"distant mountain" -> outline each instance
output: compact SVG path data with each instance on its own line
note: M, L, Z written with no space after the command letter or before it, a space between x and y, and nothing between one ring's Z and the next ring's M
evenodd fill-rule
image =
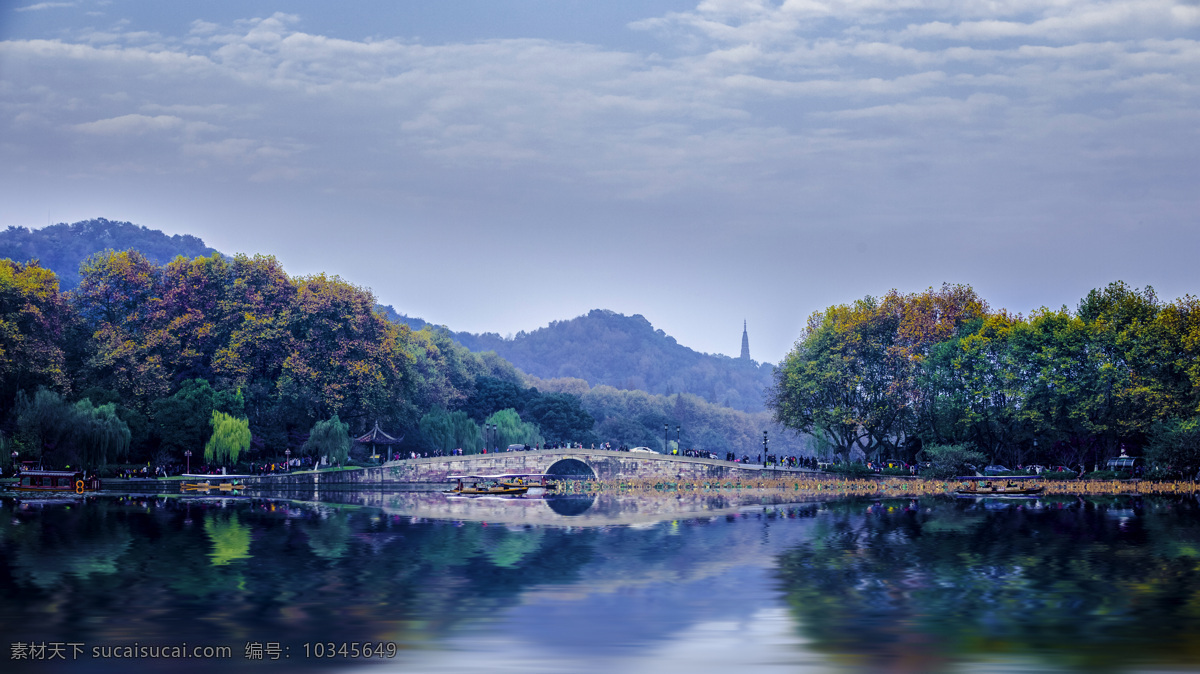
M743 358L704 354L681 345L640 315L628 316L605 310L594 310L584 315L507 339L495 333L476 334L450 331L450 336L471 351L493 351L524 372L542 379L577 378L593 387L605 385L624 390L640 390L655 394L691 393L711 403L749 412L764 411L764 391L772 382L773 366ZM55 272L64 291L79 284L79 264L93 254L108 249L118 250L135 249L156 263L164 264L180 255L189 258L217 253L192 235L169 235L127 222L115 222L100 218L71 224L58 224L35 230L16 226L0 232L0 257L24 262L35 258ZM400 314L391 306L377 306L390 320L419 330L429 324L425 320Z
M656 329L641 315L627 316L606 310L594 310L585 315L569 320L553 322L547 327L506 339L495 333L476 334L452 332L453 338L472 351L494 351L524 372L543 379L574 378L585 380L592 386L606 385L625 390L640 390L656 394L692 393L708 402L750 412L765 410L764 391L772 382L773 365L747 359L700 353L677 343L675 339ZM426 321L398 315L392 310L393 320L407 323L414 329L420 329Z
M79 283L79 264L93 254L107 249L118 250L136 249L155 263L164 264L181 255L189 259L199 256L207 256L216 252L197 237L189 235L169 236L158 230L153 230L127 222L116 222L99 218L70 224L62 223L34 230L23 227L11 226L0 232L0 259L7 258L20 262L38 259L43 267L53 270L58 277L63 290L74 288Z

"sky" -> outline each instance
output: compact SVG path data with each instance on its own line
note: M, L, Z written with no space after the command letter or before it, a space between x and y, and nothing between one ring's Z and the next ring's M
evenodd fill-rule
M1200 291L1200 2L1193 0L374 0L318 1L0 0L0 226L36 227L101 217L199 237L223 253L274 254L293 277L326 272L372 290L380 303L456 330L513 334L600 308L642 316L689 348L737 356L745 319L755 360L777 362L791 349L810 313L892 289L914 293L946 282L969 284L996 309L1074 308L1088 291L1118 280L1153 288L1167 301Z

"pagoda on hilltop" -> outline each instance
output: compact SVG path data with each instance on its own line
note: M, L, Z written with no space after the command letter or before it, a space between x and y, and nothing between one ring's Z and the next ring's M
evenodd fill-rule
M747 327L746 321L744 320L743 334L742 337L740 359L746 361L751 360L749 346Z

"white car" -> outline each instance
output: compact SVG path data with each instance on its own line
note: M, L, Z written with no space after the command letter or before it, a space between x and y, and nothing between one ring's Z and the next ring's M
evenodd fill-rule
M629 450L632 453L644 453L657 454L659 453L647 447L636 447Z

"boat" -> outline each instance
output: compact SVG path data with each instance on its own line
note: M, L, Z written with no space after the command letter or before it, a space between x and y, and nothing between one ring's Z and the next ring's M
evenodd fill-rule
M452 495L521 495L526 493L531 489L537 488L549 491L555 488L555 484L549 481L545 475L540 473L510 473L497 475L449 475L447 479L458 483L451 489L443 492Z
M181 491L208 491L212 490L227 491L239 491L245 489L245 485L232 482L224 482L215 484L207 482L201 482L197 483L183 483L181 486Z
M956 478L964 483L956 490L956 494L962 496L1030 496L1040 494L1045 490L1045 486L1037 482L1040 478L1036 476L966 476Z
M189 479L181 484L180 491L207 491L214 490L228 492L244 490L246 486L237 481L241 478L252 477L248 475L218 475L184 474L183 477Z
M88 476L84 471L64 470L52 470L28 468L20 471L18 483L14 484L11 488L17 491L40 492L68 492L83 493L87 491L96 491L100 489L100 479L94 476Z

